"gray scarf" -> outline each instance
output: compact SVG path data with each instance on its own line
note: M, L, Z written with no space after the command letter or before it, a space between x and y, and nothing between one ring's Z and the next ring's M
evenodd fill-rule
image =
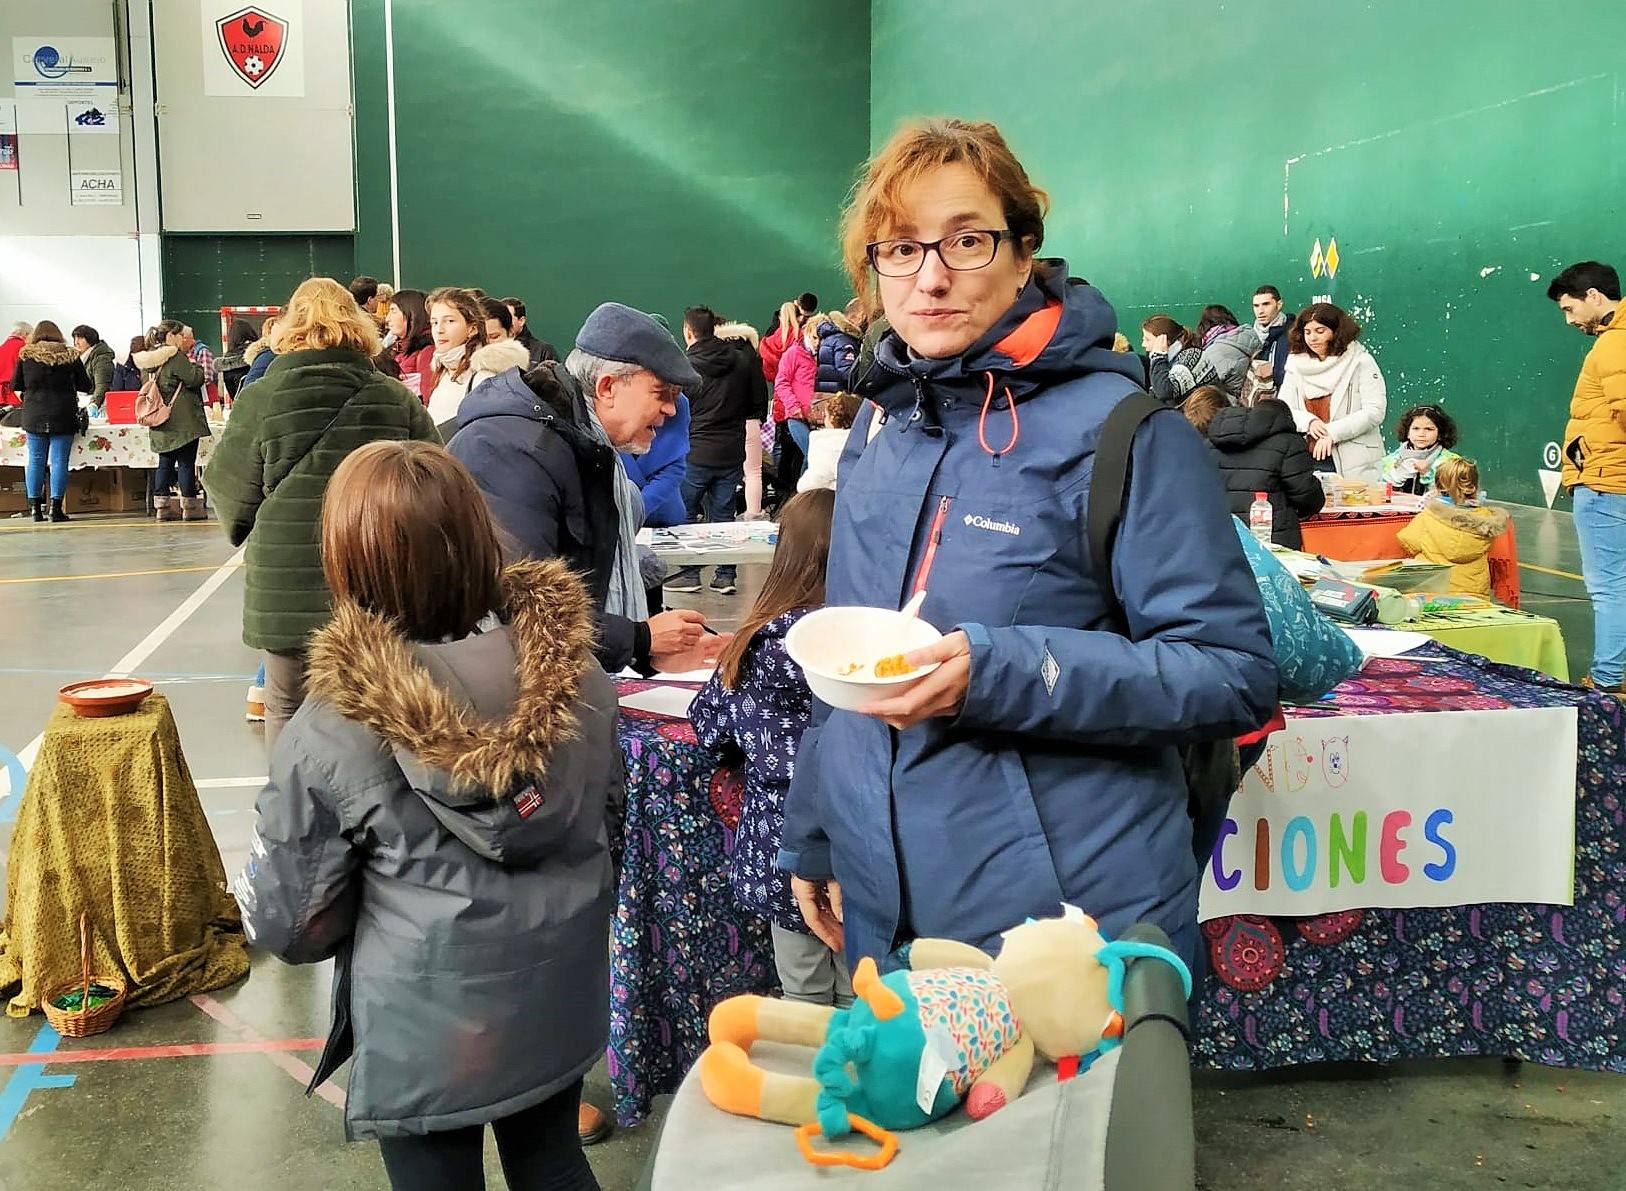
M606 599L605 612L641 622L648 619L648 604L641 571L636 538L644 520L645 510L640 490L630 479L589 398L583 400L592 434L611 450L615 463L616 505L619 517L619 539Z

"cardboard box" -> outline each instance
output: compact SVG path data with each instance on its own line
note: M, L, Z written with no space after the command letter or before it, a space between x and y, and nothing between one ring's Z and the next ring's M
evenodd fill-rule
M146 511L147 472L143 469L118 467L111 468L82 469L70 473L70 481L64 507L68 513L125 513Z
M0 516L8 516L29 510L23 468L19 466L0 466Z

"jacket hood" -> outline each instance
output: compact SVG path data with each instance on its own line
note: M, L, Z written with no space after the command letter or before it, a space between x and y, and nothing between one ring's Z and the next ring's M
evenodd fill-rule
M112 358L115 354L111 345L104 340L100 340L89 349L87 358L107 357Z
M134 353L132 359L137 368L145 371L159 368L171 358L177 354L178 350L174 345L165 344L150 350Z
M1436 494L1427 500L1425 507L1432 515L1453 528L1489 541L1496 539L1505 531L1510 521L1510 516L1504 509L1488 506L1461 506L1448 502Z
M530 360L529 351L525 344L513 339L507 339L492 343L484 344L471 354L470 363L474 370L498 374L517 367L523 369L529 366Z
M508 368L474 386L459 407L457 417L460 428L482 418L494 416L521 416L537 422L551 416L576 424L584 422L584 411L576 409L577 391L573 378L557 362L546 362L526 373L516 368Z
M1291 411L1285 403L1274 400L1265 400L1250 408L1232 407L1220 410L1210 423L1208 437L1211 444L1224 451L1240 451L1256 445L1276 434L1296 431Z
M689 362L702 377L716 379L726 376L740 366L740 355L735 344L714 335L698 340L686 350Z
M259 339L246 346L243 352L243 360L245 365L251 365L260 354L271 349L267 339Z
M21 349L18 358L48 365L63 365L72 363L80 354L69 344L46 340L36 343L29 344Z
M501 582L510 622L502 628L438 646L408 642L389 621L352 603L338 604L332 621L310 639L308 689L341 715L370 729L387 744L414 790L448 830L481 855L513 866L533 862L550 846L555 816L543 815L534 826L526 821L543 800L549 759L560 745L575 737L580 724L575 709L592 655L594 623L587 590L563 560L523 561L506 569Z
M832 311L823 317L829 320L820 324L818 334L821 340L833 334L842 334L850 336L856 339L861 337L858 329L842 311Z
M750 325L742 322L727 322L719 325L716 330L717 337L721 339L748 342L754 351L760 344L760 337L756 329Z
M908 387L891 384L899 376L946 382L968 377L981 387L984 374L992 376L997 384L1009 386L1018 402L1043 386L1089 373L1114 373L1141 384L1139 358L1111 350L1117 322L1114 310L1099 290L1082 280L1069 277L1066 260L1051 258L1036 261L1032 277L1013 305L985 335L960 355L943 359L911 358L907 344L890 328L876 344L875 365L855 384L855 392L875 397L890 410L915 399Z

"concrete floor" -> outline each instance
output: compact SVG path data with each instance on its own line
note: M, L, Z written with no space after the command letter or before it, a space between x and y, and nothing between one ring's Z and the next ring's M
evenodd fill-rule
M1211 1191L1338 1186L1344 1188L1559 1187L1615 1191L1626 1186L1626 1137L1615 1118L1626 1111L1626 1083L1615 1077L1466 1060L1390 1067L1322 1067L1249 1076L1198 1074L1196 1108L1201 1182ZM243 695L257 660L239 641L242 574L234 569L183 619L174 615L233 555L215 525L84 519L62 527L0 521L0 689L5 692L0 747L21 753L45 724L60 684L122 667L160 681L171 703L229 874L244 862L258 778L266 772L259 729L242 721ZM374 1148L343 1143L339 1109L322 1099L305 1099L300 1083L263 1053L0 1067L0 1191L118 1186L122 1191L287 1188L374 1188L386 1185ZM211 1018L188 1000L133 1014L97 1044L65 1042L63 1049L313 1037L327 1029L327 967L291 968L260 954L248 980L213 995L224 1011ZM1566 515L1522 509L1517 512L1522 560L1560 575L1524 570L1525 606L1561 621L1575 675L1585 674L1590 628L1570 521ZM654 1143L653 1122L589 1151L606 1191L634 1188ZM731 628L762 581L762 568L745 568L739 596L674 597ZM0 1019L0 1055L24 1052L41 1043L43 1018ZM9 850L12 801L0 800L0 856ZM589 1079L589 1096L608 1103L603 1066ZM490 1185L503 1186L491 1152Z

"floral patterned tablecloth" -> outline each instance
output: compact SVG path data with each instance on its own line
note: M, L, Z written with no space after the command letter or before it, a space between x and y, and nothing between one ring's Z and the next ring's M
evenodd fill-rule
M1294 716L1576 706L1578 718L1575 906L1492 904L1438 909L1360 910L1308 919L1237 916L1203 924L1210 964L1193 1053L1195 1063L1247 1071L1317 1061L1384 1061L1497 1054L1559 1066L1626 1071L1626 815L1626 721L1619 701L1562 684L1543 675L1431 645L1409 658L1374 662L1316 709L1294 711ZM1417 715L1419 748L1429 747L1427 715Z
M76 437L69 465L70 469L126 467L150 469L157 467L157 455L151 448L149 428L143 426L103 424L92 424L88 435ZM22 429L0 428L0 466L23 467L26 463L26 434ZM215 438L207 436L200 440L197 461L199 465L205 464L213 448ZM212 423L211 429L217 436L223 427Z
M745 791L738 772L723 768L700 746L688 721L623 707L619 735L627 773L627 809L615 917L612 924L609 1068L619 1123L631 1126L649 1114L654 1096L674 1092L706 1044L707 1019L716 1002L743 992L770 993L777 988L767 921L736 906L726 872ZM655 684L626 680L618 685L623 696Z
M1193 1049L1195 1064L1248 1071L1322 1060L1376 1061L1495 1054L1564 1066L1626 1071L1626 720L1621 703L1545 677L1430 644L1408 659L1375 661L1316 708L1294 710L1294 717L1557 706L1578 708L1575 906L1499 904L1412 910L1359 910L1308 919L1236 917L1203 924L1210 961ZM619 1121L629 1126L648 1115L654 1096L674 1091L705 1045L706 1019L717 1001L743 991L771 992L775 983L767 924L734 905L725 872L743 792L740 780L701 750L687 721L623 708L620 736L628 777L628 814L612 942L609 1065ZM1429 746L1426 716L1418 716L1419 748ZM653 684L620 683L624 694Z

